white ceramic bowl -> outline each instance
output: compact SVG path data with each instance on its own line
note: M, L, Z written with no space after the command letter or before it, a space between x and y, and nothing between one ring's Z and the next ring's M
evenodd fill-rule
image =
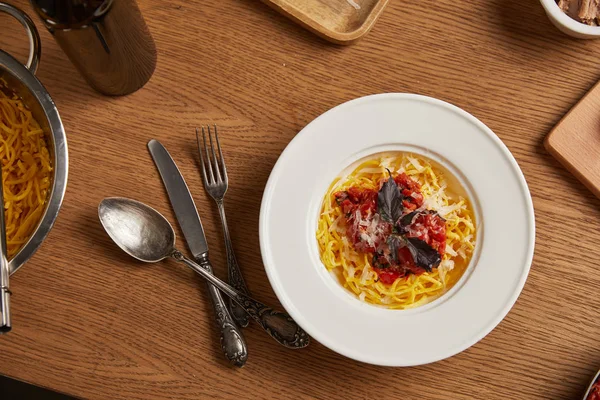
M341 354L363 362L389 366L409 366L429 363L454 355L479 341L498 324L514 304L526 280L532 259L535 237L534 209L526 182L514 158L496 135L480 121L463 110L439 100L411 94L380 94L357 99L340 105L320 116L304 128L285 149L274 168L265 189L260 216L260 243L265 269L273 289L287 311L315 340ZM459 179L473 202L478 228L478 239L472 261L462 278L449 292L429 304L410 310L389 310L360 301L329 274L320 259L316 237L317 223L324 194L331 183L347 166L360 159L385 151L408 151L426 156L441 164Z
M573 37L585 39L589 39L600 38L600 27L596 26L589 26L575 20L563 12L558 6L555 0L540 0L540 1L546 12L551 22L560 30L564 33Z

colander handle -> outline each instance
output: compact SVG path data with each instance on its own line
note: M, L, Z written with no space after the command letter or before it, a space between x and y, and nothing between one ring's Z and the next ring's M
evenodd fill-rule
M26 29L29 40L29 54L27 62L25 65L31 72L35 74L39 64L41 53L41 43L38 31L30 17L24 12L18 8L0 1L0 12L4 12L12 16L20 22Z
M5 333L10 331L12 326L11 321L10 304L9 273L9 266L7 258L5 222L4 217L4 206L2 186L0 184L0 334ZM0 12L4 12L14 17L24 26L27 32L30 44L29 49L29 55L26 66L34 75L37 70L41 53L41 46L39 34L32 20L21 10L11 5L0 2Z
M2 185L0 183L0 334L5 333L10 331L12 326L11 322L10 305L10 297L11 293L9 287L9 266L7 256L6 229L5 228L4 203L4 198ZM2 171L0 165L0 177Z

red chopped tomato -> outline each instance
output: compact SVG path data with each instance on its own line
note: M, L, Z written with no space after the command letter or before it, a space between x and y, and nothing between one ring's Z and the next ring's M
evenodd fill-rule
M600 400L600 381L599 381L595 383L590 391L586 400Z
M355 187L351 187L347 190L335 193L335 199L345 215L347 235L357 251L373 255L373 263L381 283L391 284L397 279L411 274L420 275L426 271L415 264L412 255L407 247L399 248L397 256L391 256L388 239L392 233L399 234L392 223L380 217L377 210L378 190ZM436 213L426 211L416 215L410 225L404 228L406 237L417 238L424 241L442 256L445 252L446 232L445 220ZM402 204L404 216L422 206L424 199L419 184L403 172L394 178L404 198ZM402 229L397 225L398 230Z
M411 274L419 275L425 272L425 270L415 265L410 251L406 248L400 248L398 256L398 265L389 265L385 268L375 268L380 281L385 284L391 284L398 278L407 276Z
M410 237L417 238L424 241L439 252L440 256L443 256L445 252L446 242L446 225L445 220L436 213L422 213L417 216L407 228L407 236Z
M425 272L425 270L415 265L412 255L407 247L405 247L398 250L398 254L399 266L405 269L407 273L411 273L417 275L419 275Z
M394 180L400 188L401 192L405 198L403 201L403 205L407 211L413 211L422 206L424 199L422 194L420 190L421 188L419 183L415 181L411 178L405 173L401 173L394 178Z
M350 187L347 191L336 192L334 195L343 212L347 215L352 213L359 209L364 214L376 211L376 207L377 191L370 189L366 189L354 187Z
M356 250L367 253L374 253L379 245L385 242L387 236L391 233L392 225L386 221L381 221L373 226L372 222L377 212L377 201L378 191L371 189L367 189L356 187L351 187L346 191L338 192L334 194L337 202L340 206L346 217L347 225L347 233Z
M392 284L397 278L401 276L400 272L394 269L385 269L375 268L376 273L377 272L379 279L379 281L383 283L384 284Z

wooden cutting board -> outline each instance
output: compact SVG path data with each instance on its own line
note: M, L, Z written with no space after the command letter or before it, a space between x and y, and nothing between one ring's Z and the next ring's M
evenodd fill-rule
M265 3L279 12L325 39L333 43L346 45L354 43L368 33L387 4L389 0L261 0Z
M566 114L547 136L544 143L547 150L596 195L600 199L600 81Z

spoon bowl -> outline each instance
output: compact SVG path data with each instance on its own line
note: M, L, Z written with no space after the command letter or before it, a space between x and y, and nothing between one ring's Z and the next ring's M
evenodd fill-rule
M111 238L120 248L131 256L141 261L151 263L160 261L170 256L175 246L175 234L171 225L165 217L152 208L140 202L122 198L106 198L99 204L99 217L104 228Z
M308 335L287 313L279 312L252 298L238 291L212 274L207 252L199 256L199 265L186 257L175 247L176 236L173 228L166 218L157 211L141 202L124 198L106 198L100 204L98 210L100 220L104 228L113 241L124 251L133 257L141 261L151 263L158 262L170 257L188 266L233 300L273 338L282 345L294 349L305 347L309 344L310 339Z

